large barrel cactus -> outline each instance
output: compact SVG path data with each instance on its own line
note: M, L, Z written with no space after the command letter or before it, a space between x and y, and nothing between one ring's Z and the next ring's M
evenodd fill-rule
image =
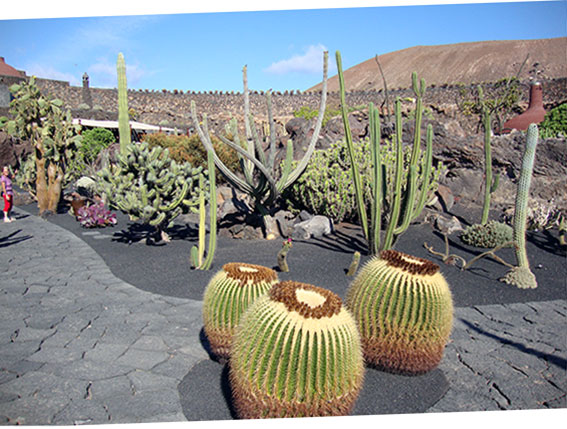
M235 335L230 363L230 381L237 412L240 418L293 417L347 415L351 410L362 386L364 369L360 338L355 322L337 295L328 290L308 284L290 281L285 281L275 285L268 294L260 298L245 312Z
M448 284L439 270L439 266L427 260L392 250L387 250L370 260L361 270L347 291L346 306L352 313L359 327L365 360L367 364L389 372L408 374L420 374L433 369L439 364L452 328L453 310L452 296Z
M212 277L204 292L203 315L205 332L208 338L213 353L222 359L229 359L233 335L242 314L257 298L267 293L272 286L278 281L276 272L269 268L257 265L242 263L229 263L224 265L222 269Z

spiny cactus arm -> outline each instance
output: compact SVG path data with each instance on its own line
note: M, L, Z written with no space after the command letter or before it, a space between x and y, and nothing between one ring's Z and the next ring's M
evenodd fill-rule
M182 203L186 196L188 192L189 188L189 184L186 182L184 182L183 187L179 196L173 201L170 204L166 205L161 205L159 206L159 210L164 211L171 211L177 208Z
M394 192L393 205L388 226L386 231L386 235L383 248L385 251L392 247L394 238L395 230L399 218L401 202L401 179L403 167L402 129L401 108L401 102L398 96L395 103L395 111L396 133L395 137L396 145L396 162L395 171Z
M423 97L425 93L425 81L422 77L419 88L417 82L417 73L414 71L412 74L412 87L413 91L416 96L416 112L415 116L414 139L414 147L413 145L410 161L411 164L416 164L419 156L421 141L421 128L423 112Z
M127 149L131 142L128 112L127 85L126 74L126 69L124 57L122 53L119 52L117 62L118 90L119 129L120 151L121 154L125 154Z
M426 152L424 161L424 165L422 165L423 175L423 180L421 193L419 199L412 216L413 219L417 218L424 208L427 201L427 197L429 193L429 188L431 183L432 173L432 156L433 152L432 148L433 132L433 128L430 123L427 128L426 141Z
M280 194L283 191L284 187L291 170L293 159L293 152L294 152L292 140L288 140L287 145L286 156L282 170L282 175L280 179L277 184L277 189Z
M235 187L248 194L252 194L254 190L252 186L240 178L229 169L216 154L208 133L207 120L206 114L203 115L203 123L206 133L203 130L200 126L197 118L195 102L191 100L191 113L193 122L200 138L207 151L212 151L213 153L215 165L216 165L227 180Z
M270 134L270 149L269 153L268 164L269 168L273 171L275 162L276 150L276 135L275 126L272 108L271 94L271 90L266 93L266 101L267 105L269 126Z
M485 168L485 186L483 210L481 220L481 225L485 225L488 221L492 189L493 185L492 172L491 143L490 139L491 135L491 115L489 110L483 103L483 113L484 135ZM482 94L482 89L479 85L479 93Z
M267 165L269 169L273 171L267 163L266 157L258 134L256 125L254 121L254 118L252 114L249 115L250 120L252 137L254 141L256 152L261 163L266 166Z
M198 244L196 254L193 254L196 251L192 250L193 263L195 268L200 268L203 260L204 255L205 239L206 230L205 226L206 218L205 208L204 185L204 178L200 176L199 181L200 186L199 193L199 221ZM192 248L195 249L195 246Z
M536 124L530 124L528 128L526 148L523 156L518 184L513 225L514 232L513 236L514 240L517 244L516 250L516 254L518 261L518 267L529 268L529 263L526 250L526 233L527 211L529 196L529 192L532 176L536 150L538 142L538 128Z
M394 234L398 235L402 233L407 230L412 219L412 216L414 209L415 198L417 181L417 166L412 164L409 166L407 186L405 195L405 199L403 212L402 221L400 225L394 229Z
M247 143L247 150L249 154L253 157L255 156L255 150L254 145L252 141L250 124L249 119L250 112L249 97L248 83L247 74L247 68L246 64L243 68L244 106L244 113L245 131ZM254 164L249 161L244 161L244 165L243 169L248 176L253 177ZM234 135L236 139L237 133L237 129Z
M284 186L284 189L288 187L294 183L304 171L315 149L322 125L326 106L327 92L328 57L328 52L324 51L324 56L323 85L321 97L320 107L316 124L311 140L311 141L305 154L294 171L289 176Z
M368 224L366 212L364 204L361 177L355 157L355 153L346 106L345 95L345 86L340 51L336 51L336 59L338 72L340 92L341 111L342 115L345 132L345 137L347 145L353 178L358 211L364 236L368 241Z
M380 136L381 136L379 115L378 110L373 103L369 103L370 134L370 142L372 166L373 170L372 185L371 213L369 237L369 241L368 245L370 254L377 254L380 248L381 215L382 211L382 169L380 151Z
M152 220L148 221L151 226L158 226L165 220L166 216L165 212L160 212L157 216L157 217Z
M217 208L216 189L214 169L214 162L212 153L208 150L207 156L209 176L209 185L210 195L209 199L210 213L210 221L209 244L206 258L203 264L202 269L206 270L210 269L214 256L216 248L217 217Z

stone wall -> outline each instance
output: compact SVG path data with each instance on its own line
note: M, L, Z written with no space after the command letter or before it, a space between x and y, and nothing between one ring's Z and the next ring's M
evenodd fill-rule
M185 91L128 90L129 107L135 110L138 120L149 123L179 127L181 129L191 126L190 109L191 100L195 101L199 114L207 113L208 117L223 122L233 116L241 117L243 110L243 93L235 92L211 91L199 92ZM79 108L80 104L91 100L85 100L85 93L90 94L93 109L117 114L117 89L88 88L71 86L69 82L37 78L37 84L43 92L63 100L68 107L74 110ZM305 105L317 110L320 100L320 93L293 91L274 92L272 96L274 115L282 126L292 116L294 111ZM435 114L454 118L458 115L456 104L462 86L448 84L427 88L424 104ZM547 110L567 101L567 77L543 81L544 104ZM349 106L366 106L370 101L379 106L384 102L384 91L358 91L346 93L346 101ZM263 91L250 91L250 110L259 121L267 121L267 112ZM390 103L397 97L414 97L411 89L396 88L389 91ZM328 107L335 108L339 107L339 92L329 92L327 100ZM528 88L522 91L521 107L527 106ZM12 83L0 81L0 97L2 88ZM490 96L491 84L485 84L486 91ZM475 88L476 83L467 88Z

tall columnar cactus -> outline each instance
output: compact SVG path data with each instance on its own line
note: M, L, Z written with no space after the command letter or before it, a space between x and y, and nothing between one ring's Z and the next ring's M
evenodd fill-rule
M243 263L228 263L217 273L213 276L206 288L204 294L203 311L204 329L214 354L223 359L229 359L234 333L245 310L256 300L267 293L278 280L276 272L266 267Z
M371 217L369 226L363 191L362 180L355 158L355 151L346 106L345 86L340 52L336 51L336 57L340 90L341 110L349 154L359 216L364 235L368 243L369 253L375 255L382 249L390 249L394 243L395 237L406 231L412 221L421 213L431 193L430 187L432 176L432 143L433 135L432 126L428 124L426 139L426 152L420 163L421 126L423 106L422 102L425 91L425 82L422 78L418 85L416 72L412 73L412 88L416 97L416 110L414 132L414 140L408 168L408 175L405 179L405 188L401 187L404 181L402 174L404 170L403 159L402 134L401 101L397 97L395 105L395 116L396 126L395 141L396 149L394 191L393 202L388 206L382 173L385 167L382 163L380 155L380 125L378 111L371 102L369 108L369 117L371 141L371 153L373 173L372 178L372 192L370 212ZM383 218L389 220L382 246L380 232ZM417 197L419 187L421 191Z
M427 260L408 255L394 250L385 250L365 264L347 291L346 306L351 311L360 331L365 361L370 365L390 372L409 374L420 374L433 369L438 365L441 359L452 328L453 310L452 296L448 285L437 265Z
M512 284L524 289L537 287L537 281L535 276L530 269L526 248L526 235L527 213L529 194L537 144L538 142L538 128L536 124L530 124L527 131L527 139L525 151L523 156L517 188L513 225L513 237L516 244L516 254L518 266L511 269L502 280L508 284Z
M498 187L500 176L498 172L493 178L491 148L491 114L490 110L483 101L483 91L480 85L478 87L479 97L481 101L483 117L484 137L485 167L485 188L483 209L481 221L481 225L484 225L488 222L491 198L492 193L496 191Z
M235 335L230 363L230 381L237 412L240 418L292 417L346 415L350 412L362 386L364 369L359 334L355 323L337 295L326 289L298 282L284 281L274 286L267 295L260 298L245 312Z
M210 230L209 237L209 245L207 255L205 260L203 260L204 252L206 227L205 223L206 219L205 212L205 179L203 175L200 178L198 203L199 207L199 237L198 246L193 246L191 253L191 257L193 265L196 269L207 270L211 267L216 247L217 219L217 205L215 179L215 170L212 152L207 151L209 187Z
M117 163L102 170L98 173L99 178L98 183L103 194L107 196L109 206L128 214L131 220L138 221L153 226L164 241L170 241L165 229L173 227L173 221L180 213L197 212L199 188L204 182L207 187L207 182L202 179L203 174L202 167L193 168L189 163L178 164L170 158L168 150L157 146L150 150L147 143L143 142L139 144L129 146L125 155L118 154Z
M118 112L119 130L120 152L122 155L126 155L127 148L131 142L131 135L129 121L129 116L128 101L127 88L126 69L124 57L122 53L119 52L117 62L118 93Z
M227 129L233 137L232 141L222 136L218 136L221 140L239 154L244 178L240 177L229 169L221 160L214 151L207 124L207 115L203 114L202 128L197 116L195 102L191 101L191 114L194 125L203 144L207 150L213 151L215 164L223 175L232 186L248 194L253 198L257 212L263 216L267 215L282 191L294 183L304 170L315 148L321 128L325 110L327 93L327 73L328 53L324 52L323 86L319 114L312 137L306 152L295 170L292 171L291 165L293 161L293 141L288 139L286 156L283 167L278 179L277 167L275 163L276 151L276 129L272 112L271 92L267 92L266 97L270 134L269 152L266 156L256 128L256 124L249 108L249 94L247 80L247 68L243 68L244 98L244 120L246 136L246 142L243 149L238 136L238 129L236 119L231 121Z

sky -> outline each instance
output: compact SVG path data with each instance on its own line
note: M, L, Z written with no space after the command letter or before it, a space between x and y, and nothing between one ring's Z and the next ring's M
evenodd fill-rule
M379 1L350 1L347 9L345 1L288 0L284 6L295 10L264 10L278 8L278 3L269 7L263 2L241 0L235 13L233 3L210 0L204 5L179 6L177 2L113 1L101 0L90 3L89 8L77 1L40 2L34 0L24 9L19 2L0 12L0 53L9 65L39 77L69 81L71 85L80 86L85 72L89 75L91 87L116 87L116 57L121 51L126 59L128 87L134 89L200 91L242 91L242 67L247 64L249 88L256 90L305 90L322 81L322 51L329 50L329 76L336 74L335 51L340 50L344 70L381 54L420 45L436 45L475 41L552 38L567 36L567 0L555 1L477 3L473 2Z

